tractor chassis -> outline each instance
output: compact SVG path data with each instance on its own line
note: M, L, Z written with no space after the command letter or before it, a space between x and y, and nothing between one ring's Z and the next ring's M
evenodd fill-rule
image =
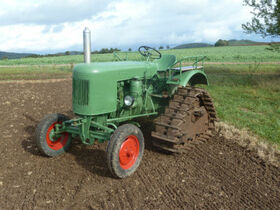
M145 117L158 114L158 112L151 112L153 113L148 113L131 116L127 117L123 117L110 119L105 120L105 123L96 122L93 116L84 116L65 121L60 124L55 124L55 129L52 135L53 142L60 137L62 133L68 133L75 137L79 136L83 144L89 145L93 145L97 139L98 143L103 143L109 140L112 134L117 128L120 122L128 121L135 118ZM138 123L131 120L130 123L140 127Z

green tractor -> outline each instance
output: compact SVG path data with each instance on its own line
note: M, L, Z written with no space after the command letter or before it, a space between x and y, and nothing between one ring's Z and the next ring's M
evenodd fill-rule
M97 140L100 144L108 140L107 153L107 163L113 177L124 178L135 172L141 161L144 150L144 138L138 122L138 118L149 117L153 123L152 140L152 144L161 150L173 153L180 153L186 151L194 144L200 141L205 141L210 138L216 119L216 113L210 96L204 89L193 87L198 84L208 85L208 81L203 69L203 57L191 57L195 60L190 66L183 66L190 58L179 60L173 55L163 55L154 48L143 46L139 47L138 51L147 60L141 61L95 62L90 64L90 32L86 28L84 36L85 63L76 65L73 70L72 85L72 107L76 117L73 120L62 114L51 114L42 119L36 130L36 144L44 155L52 157L62 154L68 150L74 137L79 137L84 145L93 145Z

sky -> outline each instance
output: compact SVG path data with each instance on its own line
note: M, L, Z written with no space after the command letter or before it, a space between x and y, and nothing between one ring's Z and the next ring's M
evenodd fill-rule
M45 53L52 52L64 52L68 50L82 50L82 32L85 27L89 27L92 34L92 50L98 50L102 48L119 48L126 51L129 47L135 50L137 46L144 45L148 45L156 47L169 45L171 47L181 44L197 42L215 43L219 39L249 39L259 41L263 41L262 36L245 34L241 28L241 24L251 20L250 8L243 6L243 0L144 0L42 0L0 0L0 51ZM272 41L270 39L266 39L265 41Z

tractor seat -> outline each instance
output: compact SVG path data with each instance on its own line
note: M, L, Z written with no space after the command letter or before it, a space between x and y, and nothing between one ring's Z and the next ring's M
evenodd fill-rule
M163 56L159 59L155 60L155 61L158 65L158 70L160 71L164 71L166 70L176 63L176 56L172 55L161 55Z

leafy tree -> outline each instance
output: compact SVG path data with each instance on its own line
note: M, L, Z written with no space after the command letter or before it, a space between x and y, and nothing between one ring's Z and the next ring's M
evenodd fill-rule
M229 45L228 41L220 39L215 43L215 47L229 46L227 45Z
M276 37L280 36L280 0L244 0L245 5L249 6L253 8L253 17L251 21L244 24L242 24L242 27L246 33L254 33L262 35L264 37L270 36L272 37Z
M271 51L274 52L280 52L280 44L279 43L275 43L271 42L273 43L269 43L269 47L266 48L266 49Z
M70 55L70 51L66 51L65 54L66 55Z
M102 54L109 53L109 49L107 48L102 48L99 52Z
M159 47L160 50L165 48L162 46Z
M133 50L130 48L127 50L130 52Z
M0 59L3 60L8 60L8 57L6 56L4 56Z
M170 49L170 46L168 45L167 44L166 49Z
M96 53L100 53L102 54L109 53L113 53L115 51L122 51L120 49L116 48L109 48L111 49L106 48L102 48L101 50ZM95 53L94 51L93 53Z
M34 58L43 57L43 56L36 54L32 54L25 57L28 58Z

